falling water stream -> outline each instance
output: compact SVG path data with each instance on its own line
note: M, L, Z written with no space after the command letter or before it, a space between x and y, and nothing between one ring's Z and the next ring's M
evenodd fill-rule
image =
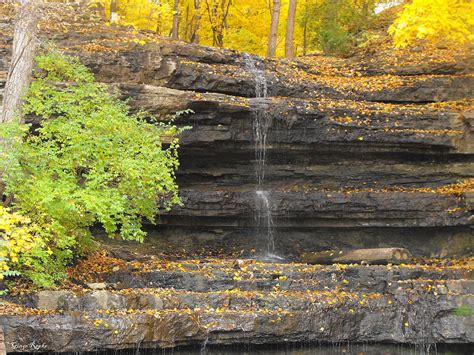
M255 172L256 178L255 201L255 217L257 229L257 237L266 241L265 253L264 258L268 260L282 260L275 254L274 224L271 209L271 192L266 189L265 182L267 146L268 131L272 123L272 115L268 113L266 99L268 95L268 87L265 72L257 67L254 59L249 54L244 54L244 60L246 68L250 74L254 77L255 83L255 97L262 100L257 103L257 107L254 112L253 132L255 147Z

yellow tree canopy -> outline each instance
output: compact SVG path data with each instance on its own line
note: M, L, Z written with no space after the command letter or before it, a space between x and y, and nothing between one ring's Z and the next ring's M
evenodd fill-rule
M231 0L228 15L223 26L224 47L262 55L266 53L269 34L272 0ZM171 32L174 0L118 0L117 4L118 24L133 26L138 29L155 31L160 35L169 36ZM179 38L186 41L190 41L191 31L197 16L199 16L199 26L198 32L201 45L214 45L213 40L212 26L214 21L222 21L222 11L221 0L200 0L199 9L196 14L195 0L179 0ZM282 56L284 52L285 29L289 0L282 0L278 38L277 56ZM303 28L297 25L295 29L295 49L300 55L303 50ZM94 0L104 8L106 16L110 17L111 0ZM297 18L301 18L305 5L311 2L315 2L319 0L299 0ZM212 9L215 2L219 3L216 12L209 14L208 6Z
M155 31L163 35L168 35L166 31L170 32L173 15L173 7L172 0L164 1L134 0L121 0L116 2L116 9L118 16L118 24L126 26L132 26L138 29ZM113 2L109 0L95 0L94 2L103 6L106 14L110 19L111 4Z
M179 0L178 12L179 20L178 36L181 40L208 45L220 46L261 55L266 55L271 20L272 0ZM322 49L331 52L328 48L343 47L344 43L355 42L356 37L366 29L377 5L390 0L297 0L297 6L294 44L296 55ZM393 35L396 46L402 47L424 40L437 45L456 45L474 42L474 0L413 0L408 3L388 31ZM106 16L110 17L111 3L115 4L119 24L133 26L138 29L154 31L163 36L170 36L173 24L175 0L91 0L104 8ZM281 6L276 55L280 57L284 55L285 29L288 12L289 0L281 0Z
M398 18L394 22L388 32L393 35L396 47L404 47L418 42L424 40L436 45L464 45L470 43L474 43L474 1L470 0L414 0L406 5Z

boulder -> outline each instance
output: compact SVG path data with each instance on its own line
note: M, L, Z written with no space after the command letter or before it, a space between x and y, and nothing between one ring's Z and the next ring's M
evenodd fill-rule
M41 291L36 294L37 300L37 309L48 310L59 309L61 308L61 304L65 302L69 298L74 297L74 293L70 291L66 290L44 290L46 291Z

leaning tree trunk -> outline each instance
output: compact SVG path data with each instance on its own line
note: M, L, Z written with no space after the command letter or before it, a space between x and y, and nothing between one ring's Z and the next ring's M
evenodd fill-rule
M296 5L296 0L290 0L288 14L286 30L285 53L285 57L290 59L294 58L294 35L295 21L296 9L297 3Z
M34 60L34 54L36 46L36 38L38 19L37 6L40 0L21 0L22 5L18 13L15 25L14 31L11 62L4 91L1 111L0 116L0 124L12 123L16 122L23 123L24 119L21 112L22 102L24 96L30 84L31 76ZM11 141L7 138L0 139L0 154L3 158L0 162L0 197L2 197L4 192L4 185L1 178L8 172L9 165L11 167ZM4 203L6 205L11 198L10 196Z
M171 38L174 40L178 40L179 38L179 0L174 0L174 11L173 18L172 31Z
M0 117L0 123L17 121L21 123L23 121L21 113L22 99L28 88L30 83L34 59L34 54L36 47L36 37L38 20L37 7L38 0L24 1L17 17L14 32L11 62L3 96L2 109Z
M307 53L308 46L307 31L307 20L306 18L304 22L303 37L303 55L306 55Z
M277 41L278 31L279 20L280 16L281 0L273 0L273 5L271 19L271 23L269 36L267 57L274 58L276 54Z

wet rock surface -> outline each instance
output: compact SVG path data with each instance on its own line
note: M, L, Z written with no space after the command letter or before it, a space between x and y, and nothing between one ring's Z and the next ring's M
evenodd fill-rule
M300 257L300 261L305 263L312 264L354 264L379 265L410 263L412 259L412 256L408 250L401 248L371 248L367 249L361 249L333 251L311 252L303 253Z
M332 343L369 342L415 344L422 346L437 343L472 343L474 339L472 309L474 305L472 268L466 266L436 267L423 265L415 266L367 266L355 265L311 266L304 264L269 264L248 260L234 261L197 261L167 262L153 259L143 263L133 262L121 264L119 270L94 273L94 281L106 283L106 290L93 289L44 291L30 295L10 296L7 302L11 312L0 315L5 334L5 342L9 352L34 351L28 347L37 347L41 351L65 352L136 348L164 348L185 345L210 345L267 344L327 342Z
M202 93L131 83L113 84L135 109L145 109L157 115L165 116L184 109L191 109L195 113L179 117L175 122L181 126L192 126L181 137L181 168L177 173L184 205L158 216L158 227L150 230L150 235L159 235L162 240L155 241L161 250L184 243L188 250L211 247L218 249L230 243L233 247L249 246L248 250L263 248L253 236L255 230L255 199L254 140L253 126L256 112L262 110L272 117L267 146L266 182L272 213L276 218L276 237L282 255L296 254L304 250L324 250L333 247L391 246L408 248L416 255L444 256L469 253L472 245L472 161L473 143L469 114L441 106L431 105L399 105L342 99L273 97L263 100L210 92ZM428 235L432 236L432 243L427 243Z

